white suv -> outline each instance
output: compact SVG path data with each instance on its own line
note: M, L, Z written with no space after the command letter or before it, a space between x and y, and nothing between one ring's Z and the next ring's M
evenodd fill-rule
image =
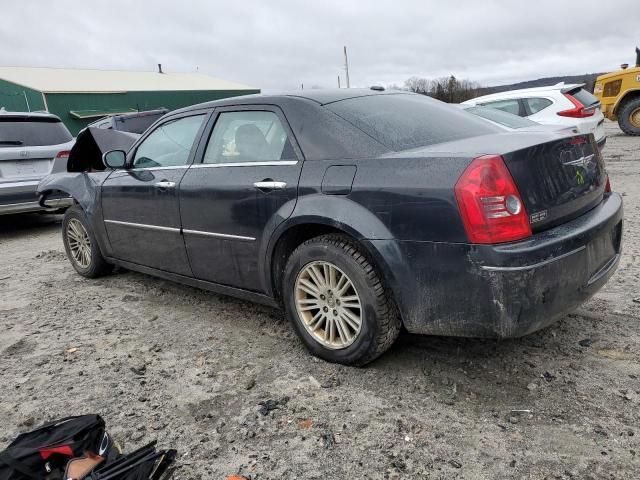
M600 109L600 104L597 98L582 88L585 84L568 84L560 83L552 86L507 91L479 97L463 102L468 105L480 105L497 109L523 117L528 118L538 123L548 125L559 125L577 128L579 133L593 133L600 148L606 144L606 137L604 127L604 117Z

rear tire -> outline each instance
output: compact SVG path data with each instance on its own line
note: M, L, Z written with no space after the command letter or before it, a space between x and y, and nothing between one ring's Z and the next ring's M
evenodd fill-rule
M77 204L68 209L65 213L62 224L62 231L63 241L67 257L75 270L81 275L87 278L95 278L108 273L111 267L104 259L101 253L97 242L89 221L81 207Z
M640 97L628 101L623 104L618 112L618 123L623 132L629 135L640 136Z
M310 239L299 246L291 255L285 268L282 290L286 313L297 334L311 353L329 362L360 366L372 361L391 347L400 332L401 322L388 289L384 286L381 275L354 241L343 235L331 234Z

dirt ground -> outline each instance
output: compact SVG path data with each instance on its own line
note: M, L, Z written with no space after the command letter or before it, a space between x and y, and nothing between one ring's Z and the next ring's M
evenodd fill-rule
M614 189L625 194L624 254L619 269L608 285L582 308L546 330L518 340L495 341L403 335L391 351L364 369L331 365L308 355L278 311L126 271L92 281L77 276L65 257L60 234L61 216L35 215L0 217L0 448L18 434L48 419L83 413L101 413L114 437L128 450L154 439L179 451L178 479L221 479L238 472L251 479L308 479L421 478L632 479L640 476L640 139L626 136L608 122L609 141L604 153Z

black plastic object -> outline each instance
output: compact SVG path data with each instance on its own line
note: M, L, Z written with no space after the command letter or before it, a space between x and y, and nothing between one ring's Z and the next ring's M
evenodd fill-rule
M173 472L169 469L175 460L176 454L176 450L159 451L155 449L156 442L154 441L129 454L121 456L116 460L99 467L86 478L88 480L167 480Z

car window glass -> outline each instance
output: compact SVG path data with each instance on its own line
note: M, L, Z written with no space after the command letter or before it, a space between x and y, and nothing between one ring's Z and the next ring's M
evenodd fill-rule
M530 112L530 114L534 114L546 108L552 104L551 100L544 98L527 98L523 100L526 102Z
M295 160L296 157L286 132L276 114L268 111L240 111L238 112L224 112L219 115L206 148L203 163L229 163Z
M45 118L39 119L26 117L22 118L8 116L4 118L0 115L0 148L5 147L24 147L54 145L62 144L72 140L72 136L61 121Z
M493 108L507 112L516 115L520 115L519 103L517 99L510 99L506 100L502 100L480 104L487 107Z
M156 128L137 148L133 162L133 168L145 168L175 166L185 165L188 161L190 152L197 133L206 115L197 115L169 121Z
M537 123L526 118L520 117L497 109L479 106L466 108L466 111L473 114L513 129L525 128L538 125Z

